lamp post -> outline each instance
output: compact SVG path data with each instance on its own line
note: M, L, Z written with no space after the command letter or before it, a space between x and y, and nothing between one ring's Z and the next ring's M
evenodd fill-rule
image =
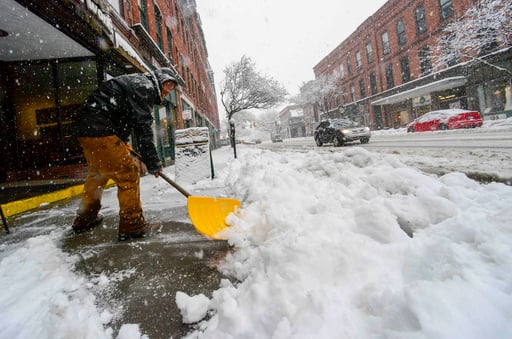
M230 132L231 142L233 149L234 153L234 157L235 159L237 158L236 147L235 128L235 122L233 118L232 118L230 119L229 120Z

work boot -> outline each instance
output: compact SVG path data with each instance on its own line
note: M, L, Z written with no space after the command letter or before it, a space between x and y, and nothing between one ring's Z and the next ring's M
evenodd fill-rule
M89 216L84 216L78 215L80 216L77 216L72 226L72 228L75 234L77 234L85 232L91 230L96 227L100 225L103 221L103 217L102 215L98 215L93 219Z
M103 216L98 214L101 207L100 201L96 201L90 205L81 205L76 218L73 223L72 228L76 234L85 232L94 228L101 224L103 220Z
M124 241L134 239L151 237L150 236L155 233L160 232L162 225L159 223L144 223L144 225L138 230L130 232L121 232L121 230L118 234L118 240L120 241Z

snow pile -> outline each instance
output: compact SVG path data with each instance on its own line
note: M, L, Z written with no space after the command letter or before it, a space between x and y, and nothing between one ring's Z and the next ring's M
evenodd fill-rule
M209 302L211 318L200 323L190 337L226 338L512 338L512 256L512 208L512 188L502 184L480 185L457 172L438 178L426 175L397 161L393 156L372 154L361 148L350 148L343 152L328 154L310 153L278 153L246 148L238 161L233 161L226 174L227 183L237 197L244 197L241 213L228 219L232 226L225 235L236 248L219 268L236 283L225 280ZM197 309L197 304L190 298L188 307Z
M94 339L111 337L112 329L103 329L103 323L109 323L108 317L100 315L95 305L95 298L87 288L88 281L72 272L73 258L68 256L55 246L48 235L28 239L24 246L16 250L0 262L0 285L2 289L0 296L0 338L87 338Z
M398 155L373 153L356 146L333 152L274 152L242 145L235 160L229 146L213 152L217 177L186 186L192 191L205 190L210 194L225 193L242 200L242 209L227 218L232 227L223 234L234 247L218 267L227 277L210 298L201 294L191 296L179 291L175 299L184 323L194 326L189 338L425 338L512 338L512 204L512 187L497 183L482 185L455 171L442 177L426 174L399 161ZM61 251L57 245L63 234L62 228L57 227L51 235L41 235L16 244L5 242L0 247L0 338L112 338L114 332L110 326L117 311L109 308L109 289L133 271L127 270L116 276L102 274L86 277L73 272L77 258ZM141 179L141 193L145 211L151 218L177 218L167 210L185 204L185 199L164 181L148 176ZM118 334L118 339L149 338L140 331L144 324L122 324ZM103 202L110 213L118 213L114 189L105 194ZM70 204L43 212L58 216L75 212ZM501 159L489 158L497 168L502 164ZM104 296L106 300L95 300L94 295ZM459 163L464 160L453 156L453 161Z

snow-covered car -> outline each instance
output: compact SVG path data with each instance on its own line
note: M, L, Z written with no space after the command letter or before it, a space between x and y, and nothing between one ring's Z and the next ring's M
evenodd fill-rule
M414 132L429 131L467 128L482 127L483 121L479 112L461 109L447 109L445 110L441 110L428 112L414 120L406 126L407 132Z
M349 119L329 119L321 122L316 128L314 134L314 140L319 147L326 143L331 143L335 146L342 146L347 142L359 140L363 144L368 143L370 139L371 135L370 129L366 126L361 125Z

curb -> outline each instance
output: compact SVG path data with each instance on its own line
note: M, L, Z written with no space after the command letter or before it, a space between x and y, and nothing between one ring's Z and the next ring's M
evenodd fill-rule
M5 217L8 217L39 208L39 207L43 206L83 194L84 184L72 186L60 190L20 200L14 201L0 205ZM116 184L110 179L106 186L108 188Z

